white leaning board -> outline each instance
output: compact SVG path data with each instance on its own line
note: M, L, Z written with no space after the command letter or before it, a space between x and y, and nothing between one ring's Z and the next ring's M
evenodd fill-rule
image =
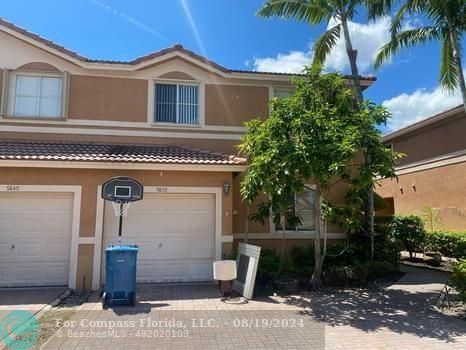
M237 278L234 282L233 289L247 299L252 299L253 297L255 283L257 271L258 266L260 257L261 247L249 244L239 243L238 247L237 266Z

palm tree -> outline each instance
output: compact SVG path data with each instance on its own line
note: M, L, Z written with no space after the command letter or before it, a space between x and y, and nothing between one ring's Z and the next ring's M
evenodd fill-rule
M317 40L314 45L313 65L323 66L325 61L343 33L347 55L349 60L351 73L350 79L352 80L357 102L362 103L364 99L361 84L361 79L357 63L357 51L353 46L349 29L349 22L356 16L358 7L366 7L369 19L375 19L390 11L393 0L267 0L257 14L259 16L268 18L273 17L296 20L314 25L329 23L332 19L337 23L323 33ZM369 259L372 260L374 248L374 194L372 185L367 191L367 197L365 201L365 208L366 234L370 240L370 247L368 247ZM371 161L368 149L369 145L363 149L366 168L370 166Z
M263 6L257 13L258 16L270 18L275 17L291 19L308 23L312 25L317 25L322 23L327 24L332 20L336 20L336 24L330 28L319 37L314 45L313 65L318 65L322 66L332 50L335 46L343 33L347 53L350 65L351 74L351 78L353 82L356 96L358 102L363 102L363 97L357 60L357 50L353 47L348 24L354 17L359 6L365 6L368 11L368 17L372 19L382 15L390 9L392 0L267 0Z
M439 81L442 87L451 92L458 88L460 89L463 101L465 111L466 113L466 88L462 65L462 53L461 42L463 34L466 30L466 2L463 0L406 0L397 12L392 23L392 39L379 50L375 63L375 68L379 67L392 56L403 48L417 45L436 40L440 42L441 46L441 64ZM406 15L412 15L419 14L429 20L429 23L423 26L402 30L402 22Z

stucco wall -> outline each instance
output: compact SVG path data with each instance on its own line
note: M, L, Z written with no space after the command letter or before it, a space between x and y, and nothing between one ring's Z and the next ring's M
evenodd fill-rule
M69 103L69 119L86 119L137 122L147 122L148 90L148 84L146 80L136 79L113 78L71 75L70 80Z
M393 139L388 142L393 144L393 150L406 154L406 156L399 161L399 165L404 165L415 162L466 149L466 116L463 112L443 120L429 126Z
M269 87L244 86L212 84L208 84L205 88L206 99L205 114L206 124L212 125L243 126L244 122L259 117L264 118L268 116Z
M440 208L440 212L441 222L438 226L443 229L460 230L466 230L466 188L465 183L466 163L460 163L412 173L400 175L398 179L380 181L381 187L377 187L377 193L383 197L394 198L394 208L396 214L405 214L422 215L423 207Z

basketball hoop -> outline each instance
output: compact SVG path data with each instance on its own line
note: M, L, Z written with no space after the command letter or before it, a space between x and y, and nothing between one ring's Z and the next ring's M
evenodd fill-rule
M114 210L115 216L119 217L119 228L118 232L119 242L121 239L122 233L123 219L127 214L131 203L143 199L143 185L139 182L131 178L119 176L111 179L105 182L102 186L102 190L101 197L106 200L111 201Z

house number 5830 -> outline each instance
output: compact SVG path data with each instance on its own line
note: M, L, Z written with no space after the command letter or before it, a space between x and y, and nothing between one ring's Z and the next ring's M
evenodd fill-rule
M18 192L20 190L20 186L16 185L6 185L6 191L9 192Z

